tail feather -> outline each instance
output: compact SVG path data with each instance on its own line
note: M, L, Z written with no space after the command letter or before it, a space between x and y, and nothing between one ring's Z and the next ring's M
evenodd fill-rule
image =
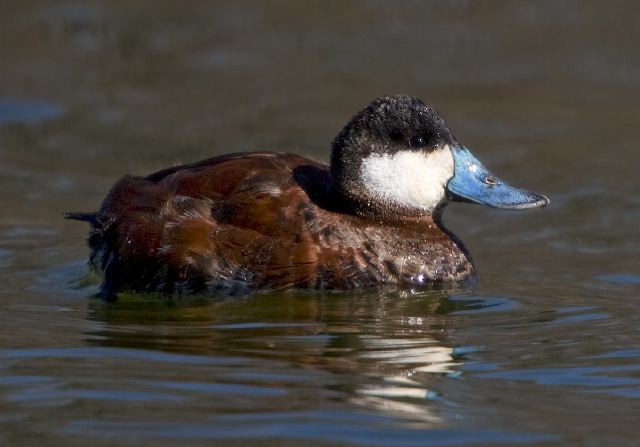
M74 212L67 212L64 214L64 218L67 219L77 220L87 222L95 226L98 222L98 218L97 213L93 212L92 213Z

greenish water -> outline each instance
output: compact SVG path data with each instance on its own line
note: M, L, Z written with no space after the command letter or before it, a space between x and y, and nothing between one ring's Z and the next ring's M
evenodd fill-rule
M635 2L419 2L363 1L304 3L291 1L221 2L6 1L0 9L0 445L311 446L638 445L640 406L640 214L637 120L640 101L640 8ZM447 118L455 135L498 175L514 184L550 195L553 204L546 209L512 213L456 203L445 211L445 223L466 243L479 269L478 282L466 288L419 293L385 291L348 293L289 292L251 297L161 300L128 294L112 305L93 298L98 286L87 274L84 225L62 220L62 212L95 209L115 180L125 173L145 174L172 164L239 150L287 150L327 160L329 143L351 115L376 96L401 92L416 95L435 105Z

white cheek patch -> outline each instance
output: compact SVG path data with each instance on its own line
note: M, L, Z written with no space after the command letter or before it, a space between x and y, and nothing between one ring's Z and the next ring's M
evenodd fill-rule
M393 155L372 155L363 160L361 167L361 173L364 185L371 194L380 198L405 206L427 210L433 210L445 197L445 185L454 176L454 159L448 145L429 153L418 151L401 151Z

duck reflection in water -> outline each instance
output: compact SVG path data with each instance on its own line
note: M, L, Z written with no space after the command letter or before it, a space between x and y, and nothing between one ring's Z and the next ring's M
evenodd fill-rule
M511 187L489 172L452 134L441 115L418 99L402 95L377 99L355 115L333 141L330 166L298 155L283 153L252 153L225 155L188 165L169 168L144 177L126 176L113 187L97 213L70 213L67 217L90 222L89 244L91 248L90 265L103 275L102 294L110 298L122 291L181 293L241 294L286 288L347 289L390 283L410 288L466 280L474 274L472 260L461 242L441 225L441 212L449 200L477 203L499 208L518 209L546 206L550 201L544 196Z
M457 317L450 314L466 307L466 302L448 298L452 293L465 294L464 288L451 291L436 290L416 293L404 292L279 292L246 297L222 298L196 301L168 299L163 300L142 294L124 294L114 303L92 300L92 318L102 323L99 329L86 335L90 344L113 348L134 348L146 353L143 358L152 358L153 362L141 360L136 373L146 378L154 376L166 353L180 354L167 357L167 366L179 376L181 369L206 366L203 381L206 385L219 384L250 385L283 392L285 397L266 398L262 404L278 410L300 402L321 401L336 401L393 416L418 420L427 425L438 425L442 422L438 415L439 397L448 393L442 378L457 375L466 355L455 344ZM163 388L164 383L145 382L147 386ZM180 387L180 379L176 378L175 388ZM232 395L227 397L231 406L234 400Z

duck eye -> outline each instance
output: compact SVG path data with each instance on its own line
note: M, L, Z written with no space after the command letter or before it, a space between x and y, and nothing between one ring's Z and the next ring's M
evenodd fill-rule
M426 146L426 141L424 137L420 135L416 135L411 138L409 142L411 147L414 148L421 148Z

